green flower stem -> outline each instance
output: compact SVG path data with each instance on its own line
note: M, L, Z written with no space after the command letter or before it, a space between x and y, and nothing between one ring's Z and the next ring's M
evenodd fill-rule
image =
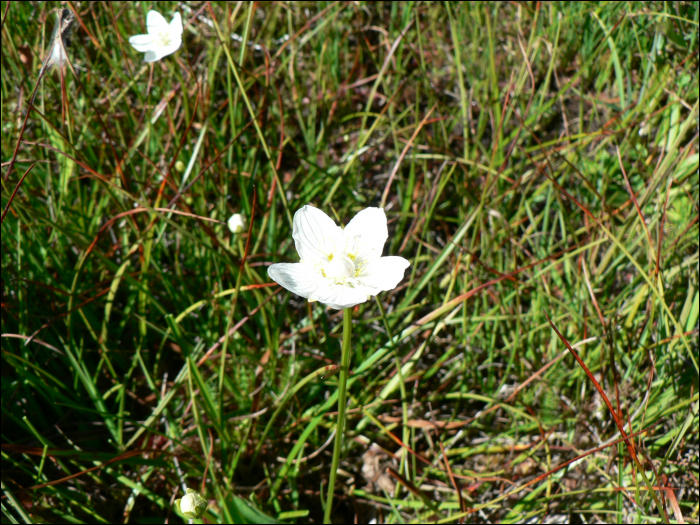
M335 437L331 470L329 478L328 497L327 495L324 517L324 523L329 524L331 523L330 519L337 471L339 462L343 439L345 420L346 398L346 385L349 371L349 367L351 346L352 312L352 308L345 308L343 315L343 337L341 361L341 366L339 376L338 399L338 417Z

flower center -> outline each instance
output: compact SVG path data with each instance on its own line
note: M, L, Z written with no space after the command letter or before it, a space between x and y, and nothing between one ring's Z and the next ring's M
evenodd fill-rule
M165 47L169 46L171 43L170 34L166 31L162 31L157 34L156 40L157 39L160 46Z
M344 255L340 254L336 254L331 257L329 261L324 264L324 274L327 278L336 279L336 280L345 278L354 277L355 273L355 266L352 260Z

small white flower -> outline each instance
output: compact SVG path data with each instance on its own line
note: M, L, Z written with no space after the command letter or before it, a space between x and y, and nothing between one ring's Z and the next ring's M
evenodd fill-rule
M243 232L246 226L246 221L244 216L240 214L233 214L228 221L228 226L231 232L235 234L239 234L239 233Z
M404 271L411 264L405 258L393 256L381 257L383 247L388 237L387 222L384 210L380 208L367 208L359 212L344 229L338 227L332 219L319 209L306 205L296 212L293 221L293 237L297 251L302 259L300 263L281 263L270 265L268 275L275 281L287 289L311 301L318 301L335 309L345 309L364 302L381 292L395 288L404 276Z
M137 51L146 53L144 59L146 63L154 62L177 51L181 47L183 27L180 13L177 11L169 25L165 19L161 14L151 9L147 15L147 28L148 34L142 34L133 36L129 38L129 42Z

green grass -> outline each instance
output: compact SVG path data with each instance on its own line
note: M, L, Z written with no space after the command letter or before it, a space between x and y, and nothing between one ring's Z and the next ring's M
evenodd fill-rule
M693 3L211 3L70 3L79 16L69 53L73 68L45 74L7 177L59 3L2 4L2 208L10 207L2 223L2 514L4 522L179 522L173 502L189 487L205 491L211 522L320 522L330 470L338 378L328 366L340 363L342 315L267 284L269 263L298 260L291 237L291 215L310 202L345 223L364 207L385 205L390 233L385 252L412 261L401 286L355 308L347 428L332 512L335 521L419 522L424 520L499 522L543 521L628 522L698 521L698 309L698 6ZM182 49L150 67L126 40L145 29L145 14L152 6L169 18L178 9L186 26ZM547 314L602 387L628 433L647 431L634 437L634 462L603 399L547 320ZM235 212L252 221L251 233L233 237L224 223ZM558 466L598 447L593 453L556 471Z

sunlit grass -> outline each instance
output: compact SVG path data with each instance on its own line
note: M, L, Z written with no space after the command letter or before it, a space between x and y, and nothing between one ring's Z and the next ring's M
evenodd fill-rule
M698 7L691 3L236 3L71 3L77 22L68 51L71 67L49 70L37 85L59 3L2 4L2 462L3 518L9 522L176 522L182 519L172 502L193 487L210 501L207 520L225 522L319 522L323 519L336 419L343 314L287 293L266 276L270 263L299 261L291 236L291 215L307 203L319 207L343 225L366 206L384 206L390 226L384 255L400 255L412 263L399 287L355 307L345 436L331 515L336 522L459 521L500 522L546 521L621 522L698 521L698 483ZM168 20L178 11L185 27L181 49L150 66L127 40L145 32L145 14L153 7ZM600 394L549 323L546 314L600 384L634 444L631 453ZM235 212L245 217L245 229L233 235L226 223Z

